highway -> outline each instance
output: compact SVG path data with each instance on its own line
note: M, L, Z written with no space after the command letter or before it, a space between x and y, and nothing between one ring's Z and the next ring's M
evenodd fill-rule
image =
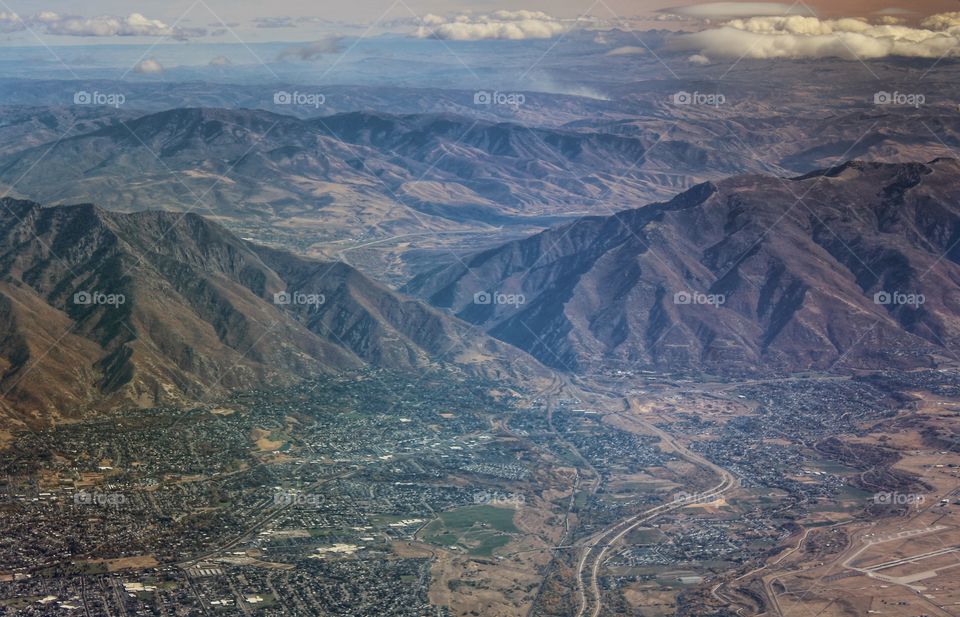
M642 420L637 415L618 410L606 412L619 416L656 435L661 439L661 447L666 447L690 462L713 472L720 478L720 482L708 490L693 494L655 507L626 518L589 537L582 542L583 552L578 563L576 576L580 605L575 617L581 617L589 611L590 617L597 617L602 609L603 602L599 584L599 574L608 554L626 535L639 526L662 515L684 508L690 503L717 498L738 485L738 480L734 475L674 441L672 437L664 431ZM632 406L628 398L622 398L624 410L630 410Z

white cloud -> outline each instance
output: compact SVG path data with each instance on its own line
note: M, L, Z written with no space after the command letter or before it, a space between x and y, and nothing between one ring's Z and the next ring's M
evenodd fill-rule
M800 3L791 4L774 2L713 2L670 9L681 16L703 19L742 17L767 16L812 15L812 10Z
M925 19L921 22L921 26L933 30L950 30L960 28L960 12L950 12L931 16Z
M13 32L26 29L24 23L16 13L12 12L0 12L0 32Z
M44 24L46 32L50 34L80 36L173 36L177 32L162 21L149 19L138 13L133 13L125 18L106 16L88 18L68 16L62 16L55 13L41 13L36 16L36 20Z
M489 14L476 15L464 13L449 17L442 17L430 14L423 18L414 34L417 38L436 38L461 41L468 40L501 39L515 40L551 38L568 31L573 27L573 22L557 19L543 12L523 10L513 11L500 10Z
M660 13L653 17L653 21L663 22L672 21L690 21L694 18L688 16L680 15L672 13Z
M438 26L447 22L446 18L433 14L426 14L421 20L422 24L429 26Z
M134 68L134 72L144 74L158 74L163 72L164 68L156 59L144 59L138 63Z
M872 59L893 56L929 58L939 58L946 55L960 56L960 13L947 13L930 17L916 27L894 24L876 24L863 19L846 18L825 20L814 17L793 16L785 17L756 17L732 20L719 27L678 36L668 44L672 49L680 51L694 51L710 57L741 57L757 59L784 58L812 58L835 57L847 59Z
M553 18L541 11L517 10L519 11L497 10L491 16L497 20L508 21L544 20L552 20Z
M193 36L201 36L207 33L202 29L190 29L171 26L162 21L148 18L139 13L132 13L124 17L107 15L92 17L65 15L50 11L41 11L31 16L21 17L14 13L0 12L0 31L8 32L29 29L40 33L61 36L96 37L131 36L161 36L181 39Z
M707 57L701 54L694 54L688 58L688 61L693 64L700 65L707 65L711 63L711 60Z
M622 46L609 51L604 55L609 56L617 56L638 55L646 54L646 49L642 47L632 46Z

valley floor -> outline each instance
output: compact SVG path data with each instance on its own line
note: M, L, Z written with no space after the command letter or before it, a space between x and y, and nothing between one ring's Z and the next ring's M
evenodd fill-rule
M4 446L0 607L28 615L90 614L385 615L599 616L614 615L954 615L960 603L955 569L960 563L960 457L955 453L960 386L953 370L844 377L813 375L776 380L740 381L624 372L573 379L558 376L525 392L440 372L413 377L379 370L277 390L246 393L193 409L130 410L12 437Z

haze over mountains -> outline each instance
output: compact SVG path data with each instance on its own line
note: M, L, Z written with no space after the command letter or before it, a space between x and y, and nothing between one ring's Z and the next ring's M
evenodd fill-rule
M197 215L154 212L115 214L92 205L42 208L35 203L5 199L0 204L0 321L3 325L0 346L2 413L28 421L73 415L88 406L149 405L201 400L235 389L289 383L302 378L368 367L424 371L437 363L458 364L470 373L506 378L521 369L527 376L540 372L535 363L520 353L414 300L400 296L345 264L313 261L250 244Z
M531 126L464 115L355 112L303 119L261 110L180 108L142 116L125 110L99 115L87 107L73 110L18 108L7 113L0 134L7 143L0 151L0 180L18 196L51 205L90 202L118 212L153 209L193 211L215 218L242 235L308 252L324 250L331 242L360 243L411 234L463 232L485 235L499 226L520 234L587 213L606 214L670 197L696 183L744 173L799 174L854 158L891 162L922 160L951 155L950 143L960 143L960 117L940 106L908 113L901 108L869 107L820 118L776 112L750 102L721 109L674 105L666 91L638 104L643 116L580 119L560 126ZM376 277L385 274L384 265L366 268Z
M633 202L659 192L679 174L697 175L708 165L719 170L736 171L735 157L726 154L722 160L687 143L668 141L657 146L657 158L647 161L646 152L663 136L656 134L621 135L601 132L538 128L442 115L399 116L357 112L307 120L252 110L178 109L141 117L11 154L0 162L0 177L22 194L51 203L94 198L106 208L124 211L147 209L162 204L168 209L210 208L214 216L242 222L300 219L325 228L333 237L375 230L387 233L424 229L418 215L434 226L505 224L518 217L561 216L565 211L580 210L606 195ZM633 173L641 165L647 171Z
M924 164L873 164L857 162L787 180L754 174L698 186L668 202L608 215L588 217L469 257L415 278L406 289L528 352L552 367L575 372L614 367L715 371L721 373L927 366L954 355L960 332L960 185L960 164L951 158ZM487 292L524 297L524 304L476 303L474 294Z

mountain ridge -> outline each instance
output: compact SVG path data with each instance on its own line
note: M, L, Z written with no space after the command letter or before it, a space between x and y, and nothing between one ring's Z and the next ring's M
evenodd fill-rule
M389 228L422 227L417 214L441 229L503 222L522 223L530 217L562 214L563 209L579 209L606 195L634 201L655 191L675 190L677 173L698 174L708 162L718 173L742 171L736 156L726 154L715 155L688 142L674 142L656 130L636 135L617 135L596 130L555 127L528 127L516 122L470 118L449 113L396 114L357 111L306 119L256 109L177 108L124 119L46 144L37 144L0 157L0 181L14 186L17 194L47 204L93 201L114 211L133 211L146 209L183 210L209 206L208 214L242 223L244 217L285 219L294 216L320 217L341 235L356 230L357 212L340 212L348 204L371 210L362 220ZM416 213L407 217L393 211L398 201ZM656 146L657 160L647 160L647 153Z
M536 363L516 351L411 298L403 297L343 263L315 261L249 243L199 215L157 212L118 214L89 204L44 208L34 202L4 199L0 219L0 321L7 327L0 343L0 384L5 412L24 421L76 414L84 409L194 401L232 389L291 382L310 376L376 367L415 372L446 363L471 374L508 379L519 369L537 375ZM301 294L308 304L297 304L298 297L284 299L274 294Z
M960 335L960 298L952 295L960 279L960 211L956 206L960 193L952 179L960 170L957 160L940 158L928 163L896 164L853 162L789 179L750 175L700 185L667 202L622 211L612 216L592 216L464 258L464 263L444 266L413 279L405 289L539 358L551 367L574 370L617 364L648 368L723 371L828 369L841 360L856 360L866 367L886 362L929 365L934 357L952 354L948 343ZM477 278L485 288L526 297L525 306L479 306L469 301ZM926 302L917 306L875 304L880 293L893 298L923 295ZM722 297L724 302L697 306L699 295ZM875 337L886 337L892 348Z

